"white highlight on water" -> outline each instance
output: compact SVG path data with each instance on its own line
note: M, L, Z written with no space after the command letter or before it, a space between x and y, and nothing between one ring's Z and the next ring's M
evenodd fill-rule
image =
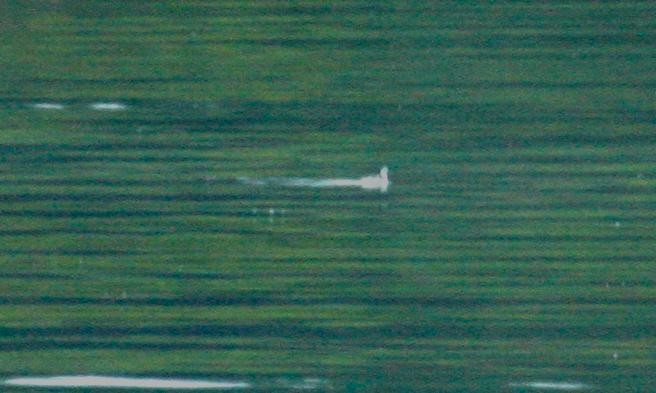
M508 385L512 387L523 388L527 388L547 390L558 390L569 391L590 389L593 387L583 383L575 382L556 382L538 381L533 382L511 383Z
M127 109L127 105L117 102L98 102L90 105L90 108L95 110L104 111L120 111L125 110Z
M301 380L292 380L282 379L278 380L278 385L285 388L296 390L314 390L324 387L322 388L330 387L329 383L326 380L318 378L304 378Z
M45 103L36 103L29 105L32 107L36 109L51 110L62 110L66 107L62 104L58 103L49 103L43 102Z
M176 379L144 378L115 377L105 376L91 376L66 376L44 377L24 377L8 379L4 381L4 385L20 386L43 387L59 387L80 388L84 387L95 388L124 388L147 389L237 389L251 388L251 384L239 381L219 381Z
M386 193L391 183L388 176L389 172L388 168L384 166L377 175L367 176L357 179L340 178L328 179L289 178L274 178L256 179L244 177L238 179L243 183L253 185L273 185L295 187L314 187L318 188L339 187L357 187L370 190L379 190Z

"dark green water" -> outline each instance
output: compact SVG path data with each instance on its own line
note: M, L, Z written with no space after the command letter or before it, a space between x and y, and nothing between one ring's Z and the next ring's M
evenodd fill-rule
M541 381L569 390L650 392L656 381L656 224L656 27L653 2L543 2L259 1L112 2L64 1L0 1L0 377L72 375L148 376L247 381L258 391L295 391L302 387L341 392L496 392L547 391ZM392 184L388 193L351 188L314 188L246 185L238 177L352 178L377 172L382 165L390 166ZM115 103L114 111L93 109L97 103Z

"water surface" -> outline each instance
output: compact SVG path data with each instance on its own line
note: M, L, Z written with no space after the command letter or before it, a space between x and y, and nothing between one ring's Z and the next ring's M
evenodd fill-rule
M248 382L251 390L516 392L579 386L610 392L649 391L654 384L655 260L656 176L654 6L649 2L515 2L487 4L383 1L305 2L74 2L4 2L0 8L0 379L97 375L112 377ZM356 187L289 187L248 185L237 179L356 179L375 172L388 164L392 183L386 194Z

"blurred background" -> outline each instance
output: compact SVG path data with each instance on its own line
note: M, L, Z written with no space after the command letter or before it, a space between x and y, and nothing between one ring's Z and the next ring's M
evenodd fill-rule
M504 392L559 390L650 391L655 383L656 275L655 271L656 145L656 4L648 1L463 2L457 1L78 1L0 1L0 377L73 375L144 376L246 381L251 391ZM375 173L389 165L392 184L387 193L357 188L321 188L244 184L239 178L354 178Z

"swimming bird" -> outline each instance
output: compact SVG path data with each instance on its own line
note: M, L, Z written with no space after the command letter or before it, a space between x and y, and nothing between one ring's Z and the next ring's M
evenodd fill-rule
M390 182L388 176L389 170L387 166L383 166L380 171L378 175L371 176L367 176L359 179L359 184L361 188L368 189L379 189L383 192L386 192L389 186Z
M373 190L377 189L384 193L387 192L388 188L391 183L389 179L389 170L387 166L383 166L377 175L361 177L362 178L342 178L320 179L298 178L270 178L258 179L242 177L238 179L242 183L261 186L272 185L295 187L316 187L320 188L341 187L359 187L363 189Z
M383 166L377 175L362 177L358 179L348 179L344 178L315 180L305 179L289 179L284 185L317 187L358 187L371 190L378 189L382 192L387 192L390 183L388 175L389 174L389 170L387 166Z

